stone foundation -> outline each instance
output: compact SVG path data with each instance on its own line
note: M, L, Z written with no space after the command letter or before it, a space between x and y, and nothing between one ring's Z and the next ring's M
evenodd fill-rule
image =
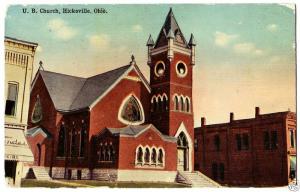
M117 181L131 181L162 182L174 182L176 178L177 171L167 171L145 170L128 170L106 169L96 169L90 170L86 168L82 169L78 168L72 168L56 167L52 167L52 179L66 179L71 178L69 179L75 180L80 179L78 176L78 171L81 170L81 176L81 180L89 180L110 181L112 182ZM43 167L48 171L50 170L49 167ZM26 167L27 171L30 167ZM70 177L69 177L68 173L71 173ZM65 173L66 170L66 175Z

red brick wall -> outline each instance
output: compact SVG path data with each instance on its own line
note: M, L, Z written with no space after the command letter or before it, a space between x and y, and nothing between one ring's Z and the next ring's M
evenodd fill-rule
M287 185L288 181L287 158L286 132L285 117L286 115L282 113L278 113L270 116L262 115L254 119L245 120L241 121L237 120L227 124L212 125L204 126L195 130L195 137L198 141L198 149L195 153L195 162L197 169L201 171L208 176L212 178L212 162L224 163L225 169L225 177L224 181L218 180L220 183L238 186L274 186ZM272 132L270 131L277 131L277 149L267 150L264 147L264 131ZM238 151L236 141L236 134L241 134L244 133L249 133L249 149ZM214 141L214 137L217 133L220 137L221 143L221 147L220 151L215 151ZM205 137L203 141L203 136Z
M115 88L108 93L104 98L91 109L90 116L90 132L89 136L90 138L94 135L98 133L106 127L110 127L117 128L127 126L118 120L118 112L123 100L130 94L134 94L141 102L143 106L145 117L145 122L149 121L150 104L149 103L150 99L149 98L149 93L142 82L138 82L131 80L123 79L117 84Z
M135 169L135 162L136 152L136 148L140 145L144 146L148 145L150 147L154 146L158 148L158 147L162 147L164 150L166 154L165 155L165 166L163 169L147 168L136 168L137 169L157 170L176 171L177 169L177 144L175 143L167 142L161 139L161 137L154 131L150 129L140 135L136 138L130 137L120 137L119 160L119 166L118 164L119 169Z

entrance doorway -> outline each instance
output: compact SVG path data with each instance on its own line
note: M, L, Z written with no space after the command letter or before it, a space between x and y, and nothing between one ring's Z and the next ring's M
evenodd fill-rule
M39 144L37 144L38 154L38 158L37 165L40 166L41 156L41 145Z
M181 132L178 137L177 142L177 170L181 171L185 171L189 169L188 164L188 151L189 153L188 143L187 139L184 133L182 132Z

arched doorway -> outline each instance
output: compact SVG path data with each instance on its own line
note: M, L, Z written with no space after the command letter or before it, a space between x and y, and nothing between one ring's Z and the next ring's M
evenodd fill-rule
M37 144L38 154L37 165L40 166L41 156L41 145L39 144Z
M189 155L189 148L188 141L185 134L182 132L181 132L178 137L177 140L177 170L182 171L190 170L189 169L188 165L189 159L188 160Z

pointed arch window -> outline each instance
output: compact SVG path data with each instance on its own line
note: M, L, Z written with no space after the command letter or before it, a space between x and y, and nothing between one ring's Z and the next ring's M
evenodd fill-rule
M144 122L144 114L142 106L138 99L132 95L127 99L125 99L120 108L118 117L121 122L125 124L140 124Z
M159 149L158 156L158 162L159 164L163 164L163 153L162 149Z
M157 154L155 148L153 148L152 151L151 156L151 160L152 164L156 164Z
M161 97L158 97L158 110L160 111L164 111L162 110L163 108Z
M190 112L190 103L188 98L186 98L185 105L186 105L185 110L186 108L186 112Z
M65 127L62 125L60 128L58 139L57 152L57 156L60 157L64 157L65 155Z
M77 141L76 136L76 132L74 128L73 129L71 132L71 155L72 157L76 157L77 156L76 151L76 139Z
M145 152L144 156L145 154L144 159L145 164L149 164L150 160L150 152L149 148L146 148Z
M141 147L138 148L137 157L137 162L138 164L142 164L143 162L143 151Z
M186 136L183 132L181 132L178 137L177 141L177 145L178 147L182 147L187 148L188 146L188 144Z
M87 128L85 124L83 124L83 125L80 132L80 147L79 152L80 150L79 154L81 158L82 156L83 158L85 149L86 145L87 133Z
M33 123L37 123L41 121L42 119L42 108L39 95L37 95L37 98L35 103L34 106L31 118L32 122Z
M179 101L177 96L175 96L175 110L179 110Z
M168 110L167 97L165 96L163 96L163 110L166 111Z
M181 111L184 111L184 100L182 96L181 95L180 100Z

